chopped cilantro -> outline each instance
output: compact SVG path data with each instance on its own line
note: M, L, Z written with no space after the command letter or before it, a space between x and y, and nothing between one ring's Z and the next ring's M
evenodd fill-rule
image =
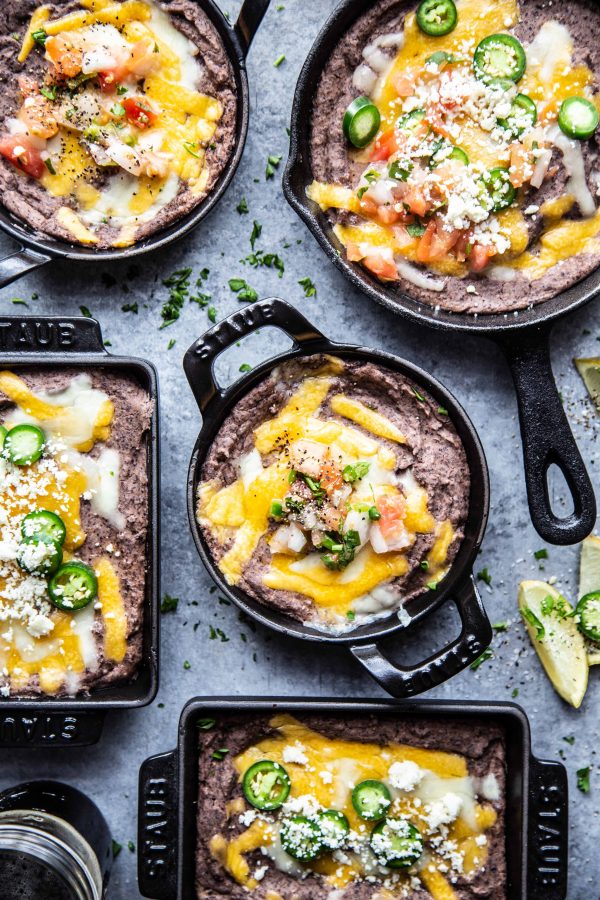
M513 698L517 698L519 694L519 688L517 687L515 687L511 693L511 697Z
M356 613L352 610L348 610L346 614L346 618L350 621L354 621L356 617Z
M576 772L577 780L577 788L582 792L586 794L590 792L590 766L586 766L588 767L581 768Z
M427 560L423 560L419 563L420 567L423 571L427 571L429 568L429 563Z
M536 630L536 639L541 642L545 636L545 627L535 614L529 607L525 607L521 612L523 618Z
M122 85L118 85L116 89L116 93L121 96L127 93L128 92L128 88L126 86Z
M426 398L415 388L411 388L414 395L419 402L426 402Z
M249 372L253 369L252 368L248 363L242 363L239 368L239 372L245 373Z
M42 86L40 89L40 93L47 99L51 101L56 100L57 94L57 89L55 84L51 86Z
M470 669L475 671L485 662L493 657L493 653L492 649L488 647L481 655L470 664Z
M174 271L171 276L163 280L163 285L170 289L169 299L163 305L161 309L161 316L163 320L160 329L168 327L178 320L186 298L189 296L190 280L192 269L188 267Z
M168 343L167 348L167 350L171 350L174 347L176 343L176 339L175 338L171 338Z
M426 583L426 587L430 590L437 590L437 582L435 581L431 581Z
M273 63L274 67L278 67L284 62L286 58L284 54L280 54Z
M11 301L13 305L21 305L27 307L28 307L28 303L24 300L20 298L13 298Z
M312 280L308 277L304 277L299 280L298 283L304 290L305 295L307 298L311 297L316 296L317 290Z
M576 739L574 735L563 736L563 741L564 741L570 745L574 744Z
M87 306L81 305L79 308L81 312L82 315L87 318L91 318L92 317L92 313L91 312Z
M136 848L135 849L135 845L133 841L129 840L128 843L128 850L132 853L134 853Z
M356 481L361 479L368 474L370 468L370 464L366 462L358 462L354 465L350 464L345 466L342 472L343 480L347 483L353 483Z
M184 671L185 670L190 670L191 668L191 663L187 660L185 660L183 664Z
M440 406L437 408L437 412L439 415L448 416L448 410L445 408Z
M484 567L481 571L477 573L477 579L484 582L488 586L492 586L492 577L489 572L488 567Z
M56 175L56 171L53 164L52 159L48 158L44 160L44 163L46 167L51 175Z
M113 839L112 842L112 853L113 859L116 859L117 857L120 853L122 849L122 845Z
M265 173L265 179L267 180L273 178L275 174L275 169L279 167L282 157L281 155L269 155L267 161Z
M284 262L278 254L271 252L265 252L261 250L257 250L240 261L244 264L248 264L254 268L257 268L262 266L276 269L280 278L282 277L285 270Z
M239 214L248 214L249 210L246 198L242 197L237 205L236 209Z
M258 300L258 292L248 284L244 279L235 278L229 280L229 286L232 291L238 295L238 299L242 302L246 301L251 302Z
M253 225L252 231L250 237L250 242L252 250L254 250L256 241L260 236L262 232L262 225L258 221L254 220Z
M543 548L534 552L534 558L537 560L547 559L548 557L548 553L547 549Z
M125 304L120 308L124 312L131 312L138 315L138 302Z
M498 622L493 624L492 626L495 631L500 632L504 632L508 630L508 623L505 621L501 622Z
M31 33L31 36L35 43L36 43L40 46L44 47L46 43L48 36L47 32L43 29L39 29Z
M209 319L212 323L215 323L216 321L217 312L215 307L214 306L210 306L207 311L207 315Z
M125 116L125 110L124 106L120 103L115 103L110 110L111 114L116 118L121 118Z
M161 613L175 612L177 609L179 601L179 598L170 595L166 593L165 594L161 603Z

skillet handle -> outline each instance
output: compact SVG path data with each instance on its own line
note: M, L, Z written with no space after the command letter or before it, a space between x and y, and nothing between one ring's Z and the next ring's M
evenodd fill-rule
M42 352L47 353L101 353L108 356L105 348L99 322L95 319L81 316L67 318L44 316L39 317L31 316L0 316L0 352L17 354Z
M405 667L392 662L382 651L377 643L350 646L351 653L363 664L370 674L388 693L397 698L407 698L424 692L443 683L460 672L477 659L492 641L493 631L471 574L468 579L450 597L457 607L462 625L461 632L457 639L418 665Z
M50 261L51 257L40 254L21 246L18 250L0 260L0 288L5 287L26 274L26 273L46 264Z
M201 412L205 416L208 408L213 400L222 398L224 392L217 383L214 373L214 362L221 353L241 338L264 326L274 326L280 328L293 340L296 347L308 348L311 344L325 340L324 335L293 307L281 299L270 298L245 307L225 319L207 332L190 347L184 356L183 367L187 378Z
M523 447L525 475L530 513L535 529L548 544L567 545L581 542L594 528L596 517L596 502L592 484L572 433L553 376L549 348L549 328L540 328L525 335L512 336L499 340L510 367L516 390ZM555 463L562 472L573 500L573 513L560 519L552 509L547 480L548 468Z
M557 762L532 759L530 763L528 834L528 897L532 900L564 900L567 896L568 862L568 788L567 775L563 765Z
M138 881L141 895L157 900L176 900L177 894L178 799L177 780L176 750L147 758L140 768L138 802Z
M270 4L270 0L244 0L237 20L235 25L235 29L242 51L244 59L247 56L249 49L264 16Z

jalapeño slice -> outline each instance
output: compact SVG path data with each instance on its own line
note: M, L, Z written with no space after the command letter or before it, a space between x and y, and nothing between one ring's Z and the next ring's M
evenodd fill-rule
M599 124L599 113L594 104L584 97L568 97L561 105L558 117L559 128L569 137L577 140L586 140L593 136Z
M434 148L433 152L429 160L429 167L434 168L451 159L456 160L465 165L469 165L469 157L463 149L457 146L452 146L447 142L442 140L440 144Z
M21 533L24 540L38 537L41 535L47 537L61 545L64 544L66 536L66 527L62 519L55 513L49 510L40 509L32 512L25 516L21 523Z
M367 96L360 96L352 101L347 108L343 118L342 126L345 137L357 148L362 148L371 142L377 133L380 123L380 114L376 105Z
M5 426L0 425L0 452L1 452L4 446L6 437L8 433L8 432Z
M42 455L46 443L44 433L39 427L28 424L20 424L11 429L5 437L4 448L5 453L13 464L20 466L29 465L39 460Z
M458 19L458 15L456 6L453 0L423 0L418 7L416 16L418 26L425 34L436 37L445 35L451 32L456 26Z
M592 641L600 642L600 591L596 591L583 596L577 606L576 613L579 617L579 630Z
M516 194L516 190L510 181L508 169L503 167L494 167L488 173L485 182L487 188L492 202L492 212L499 212L509 207L515 199Z
M408 868L420 858L423 852L423 841L420 832L411 822L403 818L388 818L376 825L371 834L370 845L373 852L381 864L390 868L399 869Z
M529 96L519 93L512 102L511 109L508 116L505 118L498 119L498 124L505 129L520 137L527 129L534 126L537 121L537 108L534 102Z
M408 113L406 113L400 116L397 121L397 127L404 132L409 133L414 131L425 117L426 113L424 108L418 108Z
M96 576L92 568L82 562L70 561L60 567L50 580L48 587L49 598L55 606L65 612L72 612L84 608L98 596L98 584Z
M285 768L278 763L270 760L262 760L252 765L245 773L242 785L244 794L248 802L257 809L271 811L280 808L286 800L290 792L291 786L291 781Z
M342 848L345 845L350 829L349 821L343 812L332 809L320 811L315 817L321 832L321 839L324 848L328 850L334 850Z
M485 82L491 79L509 79L513 82L518 82L523 76L526 66L526 55L523 47L518 40L511 35L503 34L493 34L483 39L475 50L474 59L474 70L477 77Z
M29 537L24 537L18 548L17 561L20 567L27 573L43 576L53 574L61 565L63 553L61 544L53 539L48 535L39 533Z
M297 815L283 821L280 832L280 840L285 851L296 860L306 862L316 859L323 849L321 829L315 820L302 815Z
M357 785L352 792L352 804L357 814L366 820L373 821L377 821L384 818L391 804L391 795L386 785L379 781L373 780L365 780Z

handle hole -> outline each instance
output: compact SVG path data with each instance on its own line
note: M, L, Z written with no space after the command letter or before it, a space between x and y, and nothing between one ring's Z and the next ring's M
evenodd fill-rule
M575 512L573 497L562 469L555 463L551 463L548 468L546 474L546 479L550 508L553 514L559 519L566 519Z
M280 329L273 326L265 326L242 338L219 354L214 365L214 371L218 384L226 388L236 381L247 371L245 367L249 365L252 370L266 359L288 351L293 345L293 341Z
M461 621L455 604L449 600L432 613L428 615L419 623L412 625L407 633L400 632L385 641L386 653L392 661L404 666L414 666L421 663L426 659L442 650L458 638L461 630Z

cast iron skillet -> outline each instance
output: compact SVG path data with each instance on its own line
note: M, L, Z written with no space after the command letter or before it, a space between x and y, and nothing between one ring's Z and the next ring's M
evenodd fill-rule
M577 544L593 530L596 517L596 505L593 487L570 429L553 377L549 351L549 335L556 320L581 306L597 295L600 285L600 269L557 297L515 314L468 315L435 308L381 282L361 266L346 260L326 214L306 196L306 189L312 180L310 160L310 133L313 101L322 72L334 48L356 19L368 9L371 0L342 0L319 34L308 55L297 84L292 112L290 152L283 179L285 198L303 220L329 258L355 286L382 305L416 323L448 331L477 333L495 340L506 354L516 388L523 445L526 486L533 525L543 539L554 544ZM573 513L560 519L552 510L547 480L548 470L554 463L562 471L572 497Z
M112 357L105 350L99 323L93 319L78 317L0 317L0 370L8 368L18 372L20 367L80 368L84 372L92 367L130 375L142 385L153 403L154 411L144 449L147 465L149 517L146 550L146 578L143 629L142 659L137 677L132 683L103 688L83 697L55 699L51 697L0 699L0 747L81 746L94 743L100 738L106 710L140 708L152 702L158 689L159 633L159 488L158 387L156 370L151 363L133 357Z
M191 458L188 479L188 512L194 541L204 564L222 592L247 614L260 623L286 635L327 644L345 645L387 692L397 697L406 697L421 693L451 678L476 659L491 642L492 631L472 576L472 567L484 534L489 508L489 477L484 452L474 427L457 401L439 382L412 364L386 353L331 342L292 307L280 299L268 299L244 308L218 324L193 344L184 357L184 370L202 414L203 424ZM429 591L409 601L403 608L411 620L408 627L450 599L457 605L463 629L457 639L420 664L403 666L392 663L383 652L382 641L405 627L395 611L384 618L341 635L326 634L283 613L259 603L239 589L229 585L213 559L195 517L197 490L204 461L218 431L235 404L278 365L287 360L312 353L330 353L342 358L371 361L406 375L428 391L447 410L464 446L471 475L471 491L464 539L449 572L435 591ZM224 391L216 383L213 367L216 357L241 337L267 325L280 327L294 342L293 349L265 362Z
M213 0L197 0L219 33L233 69L237 96L236 135L234 150L212 191L201 204L163 230L127 248L100 250L71 243L40 234L0 204L0 228L19 243L19 249L0 261L0 289L29 272L58 258L85 262L129 259L168 246L195 228L212 210L226 191L235 173L243 153L249 122L249 93L246 66L246 57L253 39L271 0L244 0L238 19L234 26L230 25Z
M219 720L231 716L247 715L250 719L277 711L294 715L311 714L346 717L373 716L409 718L417 723L422 717L444 721L458 719L480 725L487 722L499 725L505 729L507 754L506 843L508 894L509 900L565 900L567 892L568 848L568 788L566 772L562 764L532 757L529 723L525 712L513 703L502 703L413 701L400 705L390 701L323 700L308 702L302 699L217 697L210 699L198 698L189 702L183 710L179 725L177 750L148 758L142 765L139 780L138 821L138 881L141 895L159 900L195 900L195 860L197 837L197 799L201 788L198 782L199 720L207 717Z

